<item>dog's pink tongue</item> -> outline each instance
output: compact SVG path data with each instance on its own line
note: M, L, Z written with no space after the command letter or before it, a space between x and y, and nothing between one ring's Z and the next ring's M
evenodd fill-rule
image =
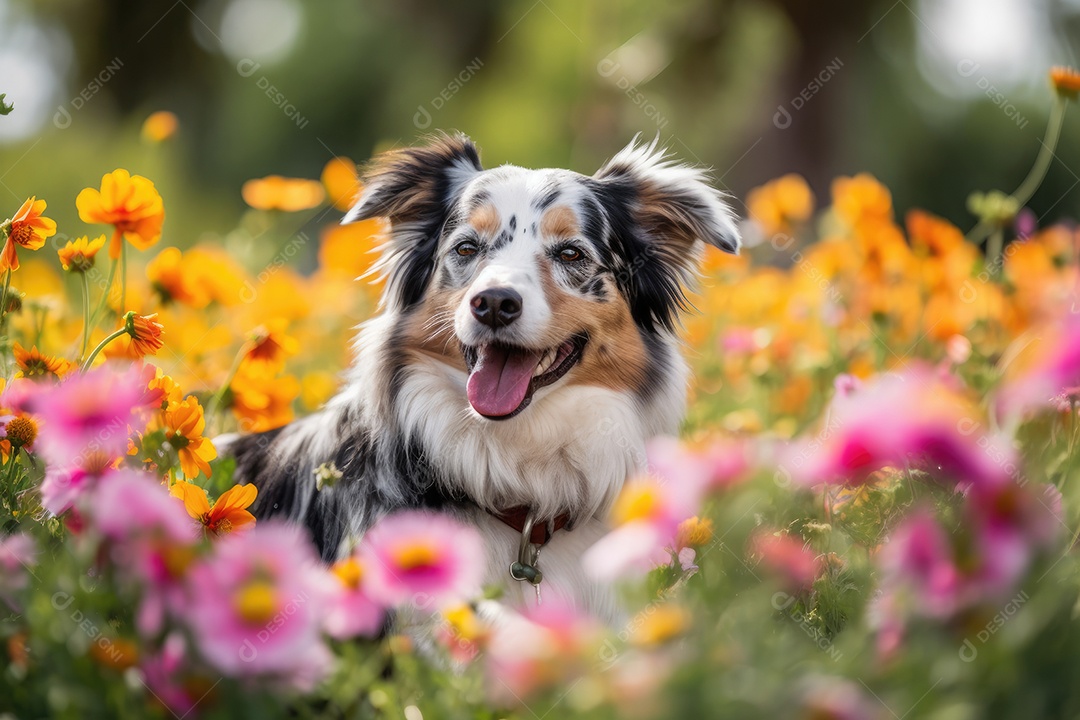
M479 414L490 417L499 417L511 414L521 405L526 396L532 376L541 358L540 354L491 346L486 346L479 350L476 364L467 381L467 393L470 404Z

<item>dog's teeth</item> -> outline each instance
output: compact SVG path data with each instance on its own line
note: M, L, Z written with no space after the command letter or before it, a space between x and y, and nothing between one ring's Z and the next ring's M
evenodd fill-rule
M548 371L553 364L556 356L555 351L549 350L545 352L537 366L533 376L536 377L542 375Z

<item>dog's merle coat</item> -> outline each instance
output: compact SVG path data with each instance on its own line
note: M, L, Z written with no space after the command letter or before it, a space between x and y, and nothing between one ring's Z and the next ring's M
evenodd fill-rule
M591 178L564 170L525 170L510 165L483 171L475 145L463 136L440 136L427 146L391 152L377 159L364 177L362 194L345 221L384 216L391 226L379 266L387 279L380 315L363 325L356 344L357 360L342 391L318 413L276 430L229 439L221 444L237 461L237 478L260 488L253 510L259 518L282 516L308 526L325 560L336 558L380 516L399 508L428 508L453 514L479 527L488 542L491 580L502 580L517 548L517 534L490 515L519 505L534 508L542 519L568 514L574 530L558 532L544 552L546 587L595 607L604 603L577 569L577 555L604 532L601 520L627 476L645 469L644 442L653 435L676 432L684 412L686 371L673 331L686 301L682 289L695 272L702 241L729 252L737 252L738 234L730 211L699 170L667 161L655 145L629 145ZM479 321L478 298L494 289L511 290L520 301L513 324L498 326ZM528 381L477 369L489 362L537 363ZM331 462L342 475L335 485L316 490L315 468ZM506 401L502 382L526 398Z

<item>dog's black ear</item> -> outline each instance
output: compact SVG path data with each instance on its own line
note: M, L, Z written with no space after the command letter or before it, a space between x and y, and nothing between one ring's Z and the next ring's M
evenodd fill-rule
M459 135L437 135L428 145L386 152L378 156L361 177L363 188L355 205L345 216L342 222L347 223L374 217L384 217L390 221L391 234L383 253L381 268L387 275L387 298L406 309L422 298L434 269L434 257L441 229L454 203L467 183L482 169L477 148L467 136Z
M596 188L609 219L616 256L622 257L628 266L616 275L628 298L636 321L651 331L657 326L672 328L678 311L686 308L684 287L692 281L698 269L703 242L733 254L739 253L740 237L735 218L722 193L709 184L706 173L701 169L671 161L657 143L639 144L636 139L604 165L594 176Z

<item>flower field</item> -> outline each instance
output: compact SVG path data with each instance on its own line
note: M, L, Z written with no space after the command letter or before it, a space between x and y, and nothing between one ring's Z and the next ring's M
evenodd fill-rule
M627 618L614 628L557 603L543 603L506 627L488 627L468 590L479 583L483 545L475 530L413 511L383 518L347 559L325 568L300 529L253 518L254 487L233 485L231 461L219 457L210 439L224 432L269 430L316 409L335 392L354 326L377 311L380 282L367 278L384 228L380 220L337 225L358 185L356 164L337 157L314 179L259 177L238 188L249 208L228 233L182 242L169 236L169 197L135 169L89 175L77 197L33 197L1 212L0 368L5 379L0 399L0 717L301 717L360 718L733 717L882 718L1073 717L1079 713L1080 563L1074 550L1080 528L1080 232L1067 223L1042 226L1024 207L1041 181L1043 156L1017 192L972 194L976 226L968 233L922 209L894 207L889 189L867 174L836 178L829 197L816 197L798 175L779 177L745 197L748 251L736 257L709 250L683 333L695 375L683 438L656 438L648 448L648 472L631 479L611 510L612 531L581 558L589 571L623 595ZM1056 104L1045 150L1079 85L1076 73L1055 70ZM148 142L168 142L176 118L155 113L142 128ZM57 228L49 208L74 204L81 225ZM317 265L301 271L294 259L317 244ZM621 441L602 428L582 428L604 443ZM319 483L335 482L333 467L320 469Z

